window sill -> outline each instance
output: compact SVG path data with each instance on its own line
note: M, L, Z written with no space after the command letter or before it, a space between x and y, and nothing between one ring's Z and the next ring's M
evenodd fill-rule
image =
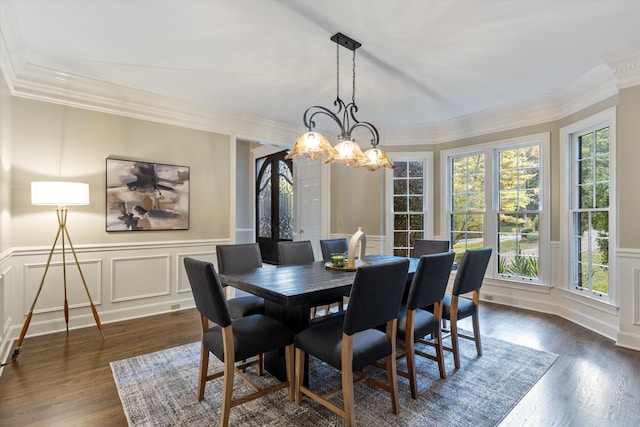
M619 306L616 305L608 301L606 301L589 296L585 295L583 291L576 291L568 289L561 289L562 293L562 297L569 300L589 307L597 310L601 311L610 315L618 315L619 310Z
M515 280L511 280L504 278L487 277L484 279L484 283L493 286L523 291L539 293L550 294L552 287L548 285L537 282L524 282Z

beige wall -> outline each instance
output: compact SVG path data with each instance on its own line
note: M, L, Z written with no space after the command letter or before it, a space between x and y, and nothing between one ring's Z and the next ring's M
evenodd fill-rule
M620 101L617 113L617 173L618 203L619 208L618 215L618 230L625 230L618 233L619 248L633 248L640 249L640 127L640 85L621 90L619 95Z
M11 213L10 209L11 199L11 164L10 141L12 106L12 97L2 73L0 73L0 256L4 252L10 249L11 223Z
M74 244L91 244L198 239L228 238L230 231L230 136L189 129L22 98L14 98L11 139L12 161L11 227L12 231L10 246L15 247L52 244L57 220L51 207L30 205L30 182L36 180L66 180L90 183L91 205L70 208L69 225ZM117 158L190 166L190 229L185 231L130 232L105 232L105 159L110 156Z
M376 171L372 172L362 168L358 169L343 166L344 165L330 165L331 169L331 228L330 233L351 235L357 231L358 227L362 227L366 235L384 235L384 171Z

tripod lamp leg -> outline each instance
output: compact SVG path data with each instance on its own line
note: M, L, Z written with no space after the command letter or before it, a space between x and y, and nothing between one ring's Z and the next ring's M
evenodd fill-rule
M103 340L105 339L103 331L101 322L98 315L97 310L94 304L87 285L86 281L76 254L66 226L64 228L64 234L66 234L67 239L77 267L89 301L95 322L98 328Z
M28 330L35 306L42 289L51 261L54 250L61 233L62 229L59 227L57 232L51 249L49 254L43 275L41 280L35 297L32 303L31 307L23 325L16 348L12 356L12 361L15 361L21 350L22 344Z

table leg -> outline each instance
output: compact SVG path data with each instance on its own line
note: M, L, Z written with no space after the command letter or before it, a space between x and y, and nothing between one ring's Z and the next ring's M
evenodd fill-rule
M308 304L288 307L266 300L265 303L265 315L269 316L281 322L292 330L295 334L307 328L309 324L310 309ZM284 349L279 349L264 354L264 361L265 369L277 378L282 381L286 380L286 366L284 354ZM305 365L305 373L304 384L308 384L308 362Z

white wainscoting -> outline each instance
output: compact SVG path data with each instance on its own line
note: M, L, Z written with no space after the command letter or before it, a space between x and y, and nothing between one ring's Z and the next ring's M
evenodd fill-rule
M216 263L215 248L217 244L229 243L229 239L219 240L208 240L79 246L75 250L92 300L95 305L102 323L107 324L133 318L141 317L194 307L190 286L183 265L184 257L192 257ZM16 248L0 259L0 326L0 356L5 360L19 335L42 280L49 251L42 248ZM57 249L54 254L33 311L33 315L26 337L51 333L65 330L63 273L61 252ZM69 329L96 327L88 297L73 257L66 257L67 297L69 308ZM108 327L105 336L108 341Z
M620 328L616 340L616 344L623 347L640 351L640 250L636 249L617 250L618 279L620 286L619 296L620 306Z

